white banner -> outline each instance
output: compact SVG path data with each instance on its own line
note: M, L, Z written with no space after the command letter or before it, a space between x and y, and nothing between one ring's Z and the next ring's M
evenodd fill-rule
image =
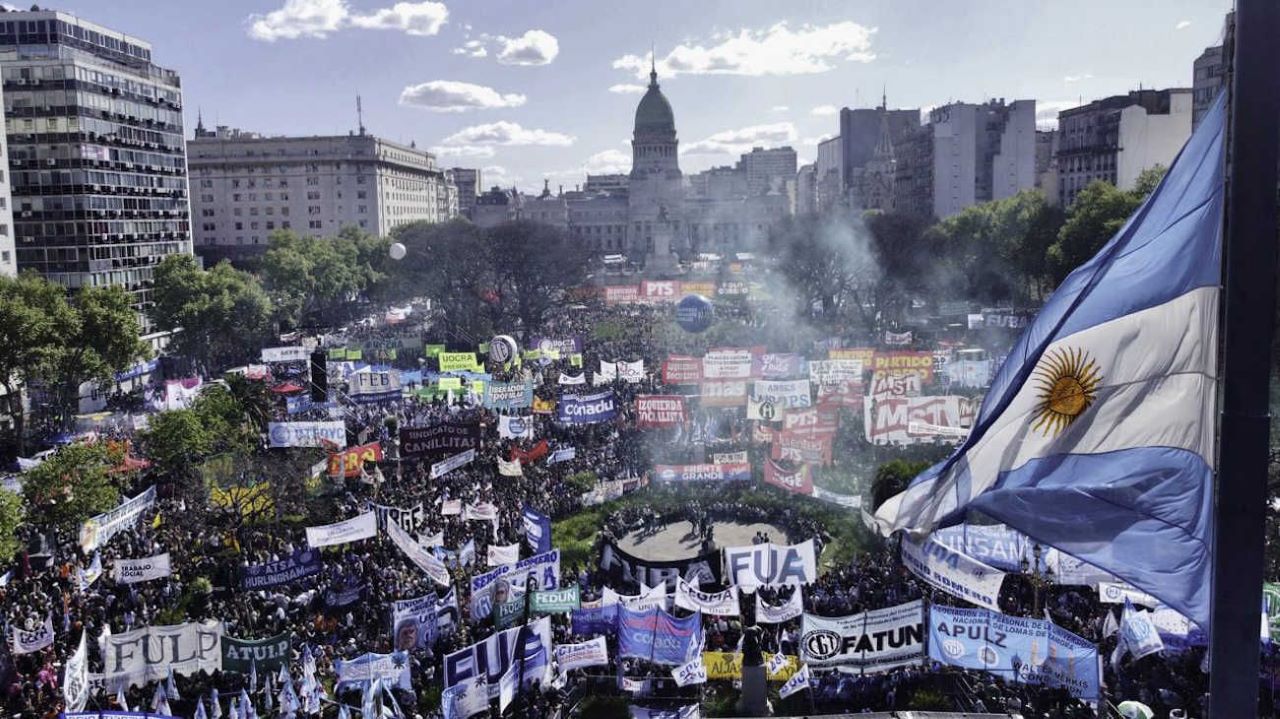
M496 521L498 518L498 509L494 504L486 502L482 502L477 504L467 504L464 509L463 516L464 520L471 521Z
M83 551L87 553L105 544L117 533L132 526L140 515L155 504L156 496L156 487L152 486L138 495L123 502L115 508L86 520L82 526L80 534L80 543Z
M166 680L171 670L175 675L188 676L204 671L210 674L221 669L222 661L221 638L223 634L223 622L213 620L201 623L192 622L178 625L148 627L128 632L113 634L102 639L104 672L99 676L103 686L114 687L122 683L128 686L142 686L149 682Z
M861 361L856 359L838 359L834 360L811 360L808 364L810 379L814 384L819 386L844 382L861 380L863 372L863 365Z
M793 674L791 678L786 681L779 691L780 698L786 698L798 692L810 688L810 672L807 665L803 665L800 670Z
M747 547L728 547L724 548L727 582L741 587L747 587L809 584L817 579L817 574L814 544L812 539L796 545L759 544Z
M678 687L699 684L705 684L707 680L707 671L700 653L693 660L672 669L672 675Z
M442 502L441 511L442 516L462 515L463 509L462 500L458 499L459 500L446 500Z
M504 546L489 544L487 551L488 555L487 558L488 566L493 567L514 564L519 561L519 553L520 545L517 543Z
M348 395L358 398L363 396L397 394L401 391L400 375L396 369L382 372L369 371L353 373L348 378Z
M721 453L713 453L711 461L715 464L740 464L749 462L747 450L741 450L741 451Z
M798 409L812 406L809 379L783 381L757 380L753 387L753 398L758 402L769 402L779 409Z
M841 494L814 485L812 497L825 501L850 509L860 509L862 506L862 497L858 496Z
M574 669L595 666L607 666L609 661L606 638L602 637L596 637L589 641L572 644L557 644L554 650L559 672L563 674Z
M1120 582L1098 582L1097 587L1100 602L1106 604L1122 604L1127 600L1136 605L1140 605L1154 609L1160 606L1159 600L1152 596L1126 583Z
M550 455L547 461L548 464L554 464L565 461L576 459L576 447L565 447L557 450Z
M803 612L802 589L797 586L787 601L777 606L770 605L764 601L758 592L755 596L756 604L756 622L762 624L777 624L785 622L800 616Z
M645 367L643 359L631 362L617 361L616 366L618 375L623 381L631 384L635 384L640 382L644 379Z
M476 456L476 450L472 448L459 453L439 462L433 463L430 474L432 479L440 477L473 461Z
M585 373L581 373L575 376L573 375L568 375L562 372L559 377L558 384L563 385L585 385L587 381Z
M317 527L306 527L307 546L314 548L343 544L374 537L377 532L377 524L376 513L372 511L367 511L347 520Z
M500 437L508 439L516 438L533 439L534 435L534 429L532 417L505 415L500 415L498 427Z
M641 593L637 595L621 595L609 587L605 587L602 594L601 605L606 606L614 604L621 604L635 611L643 611L655 608L660 608L665 610L668 596L665 582L650 588L641 585Z
M970 398L955 396L923 396L885 399L864 402L864 425L867 441L874 444L908 444L924 441L933 441L935 437L952 438L963 438L972 424L978 403Z
M675 599L675 605L693 612L700 612L705 615L716 616L740 616L737 586L731 586L722 591L712 593L704 592L691 586L683 577L678 577Z
M613 382L617 377L617 365L613 362L608 362L600 361L600 370L592 375L592 384L597 386Z
M703 358L703 377L707 379L747 379L751 377L753 361L751 351L746 349L724 349L708 352Z
M326 442L334 444L340 449L347 447L345 422L341 421L300 421L296 422L268 422L268 433L271 447L325 447Z
M21 629L17 625L12 626L11 641L11 649L14 654L25 654L35 652L52 645L54 641L54 628L50 617L46 616L44 622L34 630L29 631Z
M451 585L451 579L445 566L431 551L414 541L409 534L402 529L397 524L389 523L386 528L387 534L393 543L420 569L433 581L442 586L447 587Z
M299 346L287 346L283 347L262 348L261 353L261 361L265 363L276 363L308 361L310 353L307 348Z
M129 584L143 582L170 576L171 572L170 554L166 552L152 557L135 559L117 559L114 564L113 579L118 583Z
M65 702L65 712L79 712L85 708L90 694L90 689L87 650L87 631L83 631L77 650L66 660L63 685Z
M913 573L931 585L965 601L999 612L998 598L1006 574L952 549L930 537L922 543L917 543L904 535L901 541L901 558L904 565Z
M522 465L520 461L516 460L510 461L504 460L500 457L496 459L499 475L509 477L519 477L523 476Z
M886 671L902 666L920 664L925 656L925 633L923 600L916 600L900 605L842 617L818 617L807 613L803 615L800 642L800 657L803 662L819 666L850 665L869 673Z

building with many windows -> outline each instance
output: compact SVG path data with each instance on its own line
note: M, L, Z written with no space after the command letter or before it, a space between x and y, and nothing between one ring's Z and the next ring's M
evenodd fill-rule
M34 270L67 287L119 285L129 290L139 311L149 307L153 268L167 255L191 252L187 173L184 149L181 84L177 73L153 64L150 44L67 13L52 11L0 12L0 71L3 77L9 175L18 270Z
M456 189L458 201L458 214L470 218L477 198L482 192L483 184L481 170L476 168L466 168L456 167L451 169L453 185Z
M264 252L272 231L289 229L302 236L332 236L348 226L384 237L397 226L417 221L442 222L458 215L458 192L453 179L438 167L433 154L366 134L301 137L269 137L224 127L209 132L201 125L188 145L196 252L211 260Z
M0 276L14 277L17 273L17 263L12 210L12 195L10 183L11 174L7 169L2 169L8 158L7 137L5 133L0 133ZM3 96L0 91L0 103Z
M1059 115L1057 162L1059 200L1062 207L1070 206L1079 192L1092 182L1103 179L1125 190L1132 189L1142 171L1160 165L1168 168L1191 134L1193 98L1191 89L1177 88L1163 90L1141 90L1097 100L1082 106L1061 111Z

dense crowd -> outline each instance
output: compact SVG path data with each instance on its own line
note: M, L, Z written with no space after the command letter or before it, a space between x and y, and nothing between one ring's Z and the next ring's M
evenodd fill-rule
M23 527L24 551L14 564L0 595L6 627L34 630L51 617L57 638L46 650L5 656L6 709L12 716L51 717L62 707L61 669L85 632L92 670L102 667L98 637L143 627L212 619L223 621L225 635L250 639L292 634L291 679L300 678L304 657L311 657L326 692L323 716L336 716L339 704L358 710L360 692L332 692L335 662L394 650L389 603L444 592L384 537L324 549L320 575L260 590L239 589L244 566L282 560L307 546L302 527L343 520L374 505L425 509L412 531L420 538L441 535L461 616L454 629L410 653L414 692L394 692L404 716L441 717L442 658L492 633L493 618L469 616L468 579L487 570L488 547L523 543L522 509L527 505L560 520L583 510L585 489L576 476L589 471L593 481L629 480L638 487L653 464L701 462L711 450L747 449L758 471L766 449L753 445L743 409L695 410L688 426L653 431L636 428L634 396L680 392L661 383L661 361L673 350L699 355L710 341L681 336L674 348L665 309L639 306L608 308L593 305L565 308L549 319L541 335L587 338L579 360L568 356L505 368L489 366L492 381L529 380L542 400L561 395L560 375L589 372L602 361L644 361L647 373L639 383L612 382L621 410L613 421L565 427L546 415L531 415L536 441L498 438L498 412L477 406L477 397L466 390L425 400L409 394L379 405L338 404L350 439L392 446L399 428L427 427L445 419L477 421L483 438L474 461L441 477L431 479L429 463L406 458L344 480L330 481L317 497L308 498L301 521L244 522L234 509L211 507L178 497L164 477L135 474L129 496L155 483L161 496L155 507L101 548L101 564L170 552L175 570L170 578L120 585L106 575L82 587L93 553L81 552L74 534ZM1002 712L1054 718L1090 715L1091 709L1062 692L927 664L866 676L838 671L816 672L811 692L783 704L797 711L855 712L916 707ZM768 524L786 535L756 538L781 543L814 539L819 552L832 541L832 530L813 512L798 511L803 500L752 484L734 487L652 487L611 506L599 540L655 531L665 524L684 522L713 543L715 523ZM869 536L853 562L825 563L820 578L802 591L805 611L824 616L841 616L924 598L930 603L963 604L919 580L897 561L895 549ZM1113 698L1139 698L1165 716L1176 708L1200 717L1206 676L1199 669L1202 648L1107 668L1106 683ZM1090 588L1048 585L1017 575L1005 584L1000 606L1009 614L1029 617L1046 611L1055 623L1099 645L1104 657L1116 640L1107 634L1109 607ZM631 659L575 673L567 684L553 682L521 696L527 716L551 716L581 691L620 695L617 677L648 678L647 699L679 703L703 696L697 687L676 688L668 669ZM166 697L174 714L189 717L218 690L224 706L250 684L248 676L226 671L176 676L177 696ZM615 584L592 557L567 560L561 568L561 586L578 586L584 603L599 601L605 588L634 595L641 587ZM407 329L373 322L336 332L325 342L391 346ZM156 684L129 688L102 686L89 708L151 707ZM706 620L706 651L736 651L743 640L742 619L720 617ZM544 456L572 446L575 458L553 464L543 459L523 462L521 477L499 476L494 467L545 440ZM767 652L797 653L800 621L796 619L763 631L760 645ZM498 509L496 524L441 513L446 502L492 504ZM857 423L849 423L836 438L837 455L876 452L859 439ZM552 616L555 642L578 642L566 616ZM731 322L743 338L764 330L758 318L744 315ZM276 419L322 419L334 412L325 406L287 416L282 402ZM253 698L260 716L269 716L267 685L257 681ZM421 371L424 365L403 357L389 364ZM705 689L710 696L726 690L722 681ZM457 550L473 545L470 563ZM845 512L842 522L859 522L855 512Z

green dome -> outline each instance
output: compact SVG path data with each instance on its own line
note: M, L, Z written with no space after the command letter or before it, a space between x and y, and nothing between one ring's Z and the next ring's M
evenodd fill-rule
M651 81L645 94L640 101L637 107L635 117L635 133L648 133L659 132L675 134L675 126L673 112L670 104L660 90L656 78L656 72L650 72Z

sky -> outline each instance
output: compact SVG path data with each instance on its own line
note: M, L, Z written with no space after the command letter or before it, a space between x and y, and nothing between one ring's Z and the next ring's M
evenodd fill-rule
M626 172L630 165L629 138L654 47L661 88L673 106L685 173L732 163L750 147L792 145L803 163L815 158L817 141L838 134L838 107L876 107L884 91L892 108L927 108L951 101L1036 99L1039 118L1052 125L1060 108L1142 87L1190 87L1193 61L1207 45L1218 44L1229 0L788 0L655 0L626 3L596 0L63 0L43 6L63 10L152 43L154 62L182 74L188 137L200 112L206 122L276 135L342 134L356 128L356 95L362 98L364 126L374 135L435 150L442 166L482 167L485 184L536 190L545 179L569 190L589 173Z

